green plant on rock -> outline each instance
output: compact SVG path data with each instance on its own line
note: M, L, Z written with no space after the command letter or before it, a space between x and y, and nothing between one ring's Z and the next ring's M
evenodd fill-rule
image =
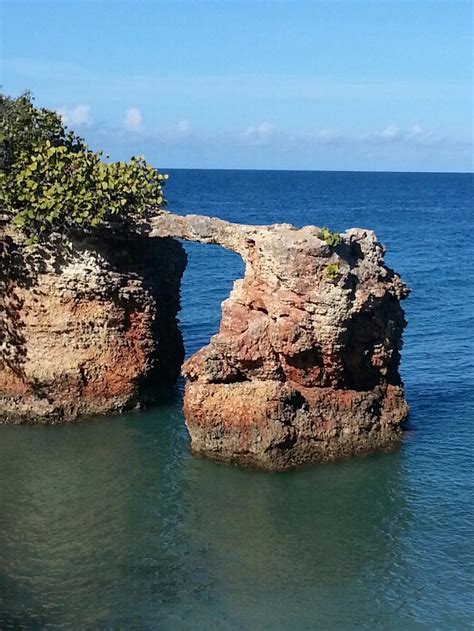
M317 235L318 238L326 242L328 246L334 247L340 244L342 240L341 236L337 233L332 231L327 227L323 227Z
M80 138L65 129L57 113L34 108L30 94L14 99L1 96L0 107L2 118L0 186L0 210L7 215L11 224L22 231L30 242L46 241L53 232L67 238L89 232L103 225L130 225L159 211L166 204L162 189L168 176L159 173L140 157L134 157L128 162L105 163L102 159L103 153L90 151Z
M339 275L340 271L340 267L338 262L333 262L335 263L329 263L326 267L325 274L326 272L326 278L331 281L335 281Z

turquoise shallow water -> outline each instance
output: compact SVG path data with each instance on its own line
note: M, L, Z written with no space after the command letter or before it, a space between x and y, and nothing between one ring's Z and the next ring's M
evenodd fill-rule
M405 441L399 451L275 474L239 470L190 456L181 411L181 383L169 401L145 412L57 427L0 427L0 629L474 629L474 510L472 496L474 393L474 283L472 277L473 177L466 175L172 171L169 188L170 207L179 212L201 212L250 223L282 222L326 224L339 231L353 225L372 227L388 248L387 261L401 273L414 292L405 305L408 321L402 367L411 413ZM183 287L182 327L188 354L205 344L218 326L221 302L242 270L239 258L217 247L188 244L189 264Z

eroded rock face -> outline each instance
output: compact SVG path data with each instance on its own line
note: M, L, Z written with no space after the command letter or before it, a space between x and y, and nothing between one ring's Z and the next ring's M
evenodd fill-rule
M177 324L180 280L186 264L186 257L182 245L171 239L150 239L146 236L105 234L98 240L75 244L72 253L65 258L53 249L30 254L13 235L3 234L0 243L0 422L56 423L83 415L102 414L132 408L157 399L161 395L157 385L174 381L178 375L184 356L183 343Z
M290 225L242 226L206 217L165 214L153 222L152 236L171 236L208 243L217 243L240 254L246 263L245 278L235 282L232 293L223 304L220 330L209 343L184 364L183 373L187 380L184 409L194 451L208 456L271 469L281 469L312 461L334 459L344 455L391 446L400 436L400 426L408 411L398 370L404 317L399 301L409 294L398 275L384 265L382 247L371 230L352 229L344 233L340 244L331 247L319 237L320 229L312 226L296 229Z

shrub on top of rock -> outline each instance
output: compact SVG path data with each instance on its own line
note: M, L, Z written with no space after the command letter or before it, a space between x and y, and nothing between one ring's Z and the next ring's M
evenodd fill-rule
M340 244L342 240L340 235L338 233L331 231L328 227L323 227L318 234L318 238L326 242L327 246L334 247Z
M166 203L163 193L163 187L167 176L160 174L140 157L132 157L128 163L122 162L110 163L104 162L102 152L91 151L80 137L65 128L58 113L42 108L36 108L29 92L15 99L0 94L0 209L12 226L20 229L31 242L46 241L52 232L67 237L89 232L103 225L112 224L130 225L159 211Z

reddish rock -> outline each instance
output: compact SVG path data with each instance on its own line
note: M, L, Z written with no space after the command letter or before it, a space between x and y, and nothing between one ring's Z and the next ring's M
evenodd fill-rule
M215 458L272 469L281 469L312 461L333 459L358 452L389 447L398 440L408 411L398 370L404 317L399 301L407 296L408 290L397 274L384 265L382 248L372 231L353 229L341 234L341 244L330 246L319 237L320 229L310 226L298 230L290 225L244 226L200 216L181 217L167 213L154 220L152 235L171 236L208 243L217 243L240 254L246 263L245 278L235 282L231 295L223 304L220 330L209 343L183 365L183 374L187 379L184 408L193 450ZM338 265L336 278L330 279L328 264Z
M64 257L52 248L27 250L17 238L4 233L0 241L0 422L54 423L82 416L120 411L154 401L160 396L159 384L173 382L178 375L184 355L183 344L176 317L179 306L179 287L186 260L182 245L171 239L155 239L131 234L126 237L105 233L99 240L76 243L71 253Z

